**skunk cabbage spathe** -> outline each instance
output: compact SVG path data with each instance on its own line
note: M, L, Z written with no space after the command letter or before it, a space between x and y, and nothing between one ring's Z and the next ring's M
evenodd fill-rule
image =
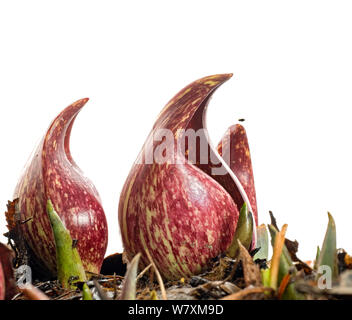
M100 271L107 245L107 223L98 193L92 183L85 177L72 158L69 147L70 135L75 118L88 99L81 99L64 109L53 121L27 165L15 191L14 197L19 199L19 210L21 214L21 221L27 221L21 225L21 231L27 243L41 263L43 263L54 275L56 271L56 263L55 244L51 226L46 210L46 205L49 198L52 202L54 208L69 231L73 239L77 240L77 248L82 260L85 270L96 273Z
M243 130L230 130L228 136L219 147L219 151L229 158L227 160L222 158L210 143L205 125L205 114L210 97L219 86L231 77L231 74L221 74L203 78L192 83L179 92L162 110L135 163L132 168L121 193L119 207L119 221L124 247L129 260L139 252L143 253L141 261L146 265L150 263L144 253L147 248L160 273L167 279L174 279L199 273L209 265L210 259L226 251L233 239L241 207L245 202L257 222L257 215L253 175L247 139ZM256 239L254 234L252 247Z

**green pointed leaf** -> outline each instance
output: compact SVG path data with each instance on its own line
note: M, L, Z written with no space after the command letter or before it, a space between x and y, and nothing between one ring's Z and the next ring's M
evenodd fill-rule
M315 259L313 269L316 270L317 270L318 266L318 264L320 253L320 248L321 247L317 246L316 258Z
M82 296L83 300L93 300L92 294L87 284L85 282L83 285L82 292Z
M132 260L128 266L127 269L124 280L122 291L120 296L120 300L135 300L136 298L136 282L138 266L141 254L139 252Z
M317 265L317 269L319 272L319 267L326 266L330 268L333 279L335 279L338 275L337 255L336 238L336 226L332 215L329 212L328 215L329 220L323 244L319 256ZM318 272L317 276L318 278L320 274Z
M263 224L257 227L257 241L256 248L259 248L259 251L254 255L253 260L259 259L263 259L268 260L269 245L269 241L267 229L265 224Z
M227 250L227 255L232 258L236 258L238 254L239 250L238 239L246 249L249 249L252 241L253 231L253 218L252 214L248 210L246 203L244 203L240 211L239 220L238 218L237 226L232 242Z
M78 281L84 282L87 280L84 268L77 249L73 246L73 242L69 232L65 227L57 213L56 213L50 200L47 200L47 211L52 228L54 236L56 248L57 273L58 279L61 284L64 288L74 288L75 286L73 282Z
M150 294L150 300L158 300L158 298L157 294L155 290L152 290Z
M295 275L296 269L293 263L289 253L285 245L284 244L280 258L279 270L278 275L278 287L284 277L288 274ZM282 296L282 299L287 300L299 300L304 299L304 296L296 291L294 283L290 283L286 288L285 292ZM269 225L268 227L271 237L271 243L274 248L276 235L279 233L274 225Z

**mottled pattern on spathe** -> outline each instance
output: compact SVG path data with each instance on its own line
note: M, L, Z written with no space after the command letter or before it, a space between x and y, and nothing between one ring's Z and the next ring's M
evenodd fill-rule
M22 221L32 218L26 223L22 225L22 230L26 240L34 252L49 270L56 273L56 254L54 240L46 210L46 205L48 198L52 201L54 208L69 231L72 238L78 240L77 248L80 254L85 269L98 274L104 257L107 245L107 223L98 193L93 185L83 174L73 161L69 148L69 142L72 126L77 114L89 99L82 99L67 107L52 123L29 163L16 189L14 197L19 198L19 205Z
M142 164L143 151L154 152L156 145L149 142L153 134L150 134L144 147L152 150L142 150L127 179L121 194L119 208L119 221L125 250L130 259L136 254L143 251L147 248L161 273L168 279L175 279L200 272L207 267L210 259L225 251L231 242L237 222L240 208L244 202L249 202L246 194L238 179L234 179L234 174L229 172L219 177L211 173L212 164L184 163L181 158L185 156L175 148L174 159L166 163ZM191 84L179 92L166 106L160 114L154 126L153 131L161 128L171 130L175 138L174 147L180 136L180 132L189 128L196 130L204 128L204 116L209 99L216 88L232 76L230 74L206 77ZM150 264L144 255L144 264ZM209 146L211 152L215 155L215 150Z
M229 128L225 134L224 137L217 147L219 154L223 156L224 159L229 159L230 163L228 164L230 168L236 175L240 181L247 195L252 208L256 224L258 226L258 217L254 177L250 153L248 141L245 129L242 125L238 124Z

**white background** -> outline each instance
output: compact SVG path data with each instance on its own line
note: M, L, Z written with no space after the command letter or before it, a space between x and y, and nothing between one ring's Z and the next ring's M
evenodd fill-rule
M79 98L90 97L89 101L78 117L73 131L71 148L74 159L99 190L109 223L109 254L121 250L117 213L119 195L125 179L159 112L172 96L189 83L205 75L234 72L233 78L218 90L211 101L207 118L209 132L213 142L217 143L227 128L239 118L244 118L249 138L255 175L260 222L269 223L268 210L273 210L280 224L288 223L288 236L305 244L298 250L302 259L314 259L317 244L322 243L327 223L327 210L331 211L337 223L339 246L351 251L352 193L351 111L352 105L352 5L351 1L138 1L12 1L0 1L0 214L5 210L26 160L54 117L66 106ZM0 216L0 233L5 232L5 218Z

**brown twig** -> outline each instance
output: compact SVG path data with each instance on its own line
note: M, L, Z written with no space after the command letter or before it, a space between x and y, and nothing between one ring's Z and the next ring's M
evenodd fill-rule
M280 284L278 291L278 299L282 299L281 298L287 287L291 278L290 274L286 274L283 278Z
M155 275L156 273L157 278L160 288L163 300L167 300L167 296L164 284L161 276L150 254L147 248L146 247L145 251L150 262L154 269Z
M147 267L143 268L145 269L139 273L136 279L137 282L142 276L143 278L143 276L152 266L151 262Z
M64 298L70 295L71 295L77 291L75 290L69 290L71 291L67 291L62 294L57 296L58 297L53 298L53 300L70 300L68 299L62 299Z
M277 233L274 246L273 255L271 262L270 284L270 287L274 289L275 290L277 289L278 275L281 255L285 240L285 235L287 228L287 224L285 224L280 232Z
M272 288L258 287L248 287L240 291L224 297L220 300L241 300L248 295L253 294L263 293L268 291L272 291Z
M113 300L116 300L118 296L117 284L116 273L114 273L113 283L113 287L114 293Z
M20 289L22 293L27 299L32 300L50 300L50 298L40 290L31 284L30 285L29 283L24 286L20 288Z

